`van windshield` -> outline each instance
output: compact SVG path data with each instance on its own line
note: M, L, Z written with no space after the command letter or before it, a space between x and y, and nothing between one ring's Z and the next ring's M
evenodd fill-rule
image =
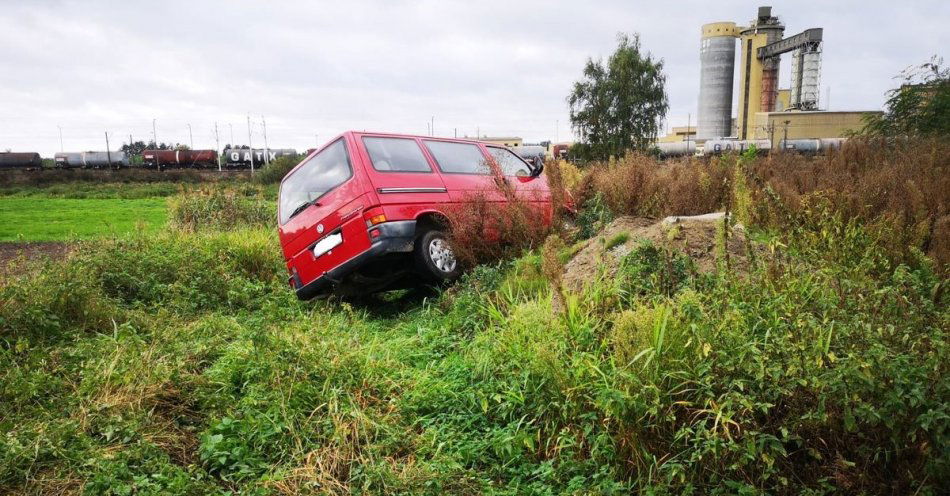
M343 139L339 139L308 160L281 183L279 205L279 222L284 225L295 213L299 213L300 207L312 203L353 176Z

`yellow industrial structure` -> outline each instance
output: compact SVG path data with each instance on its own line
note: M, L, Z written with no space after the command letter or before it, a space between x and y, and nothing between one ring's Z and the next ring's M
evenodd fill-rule
M485 136L476 138L478 141L500 145L507 147L518 147L523 145L523 139L520 137L492 137Z
M696 126L673 126L669 134L658 138L656 142L667 143L671 143L675 142L686 141L687 137L692 141L696 140Z
M760 50L782 39L785 28L776 17L771 16L770 8L760 8L758 17L749 27L740 29L740 43L741 49L738 110L737 122L739 139L749 139L749 122L754 119L757 112L769 112L774 111L778 93L778 79L779 61L778 56L763 58L758 55Z
M831 138L846 137L852 132L858 131L863 127L865 116L881 112L857 111L792 111L790 112L761 112L756 114L755 124L750 133L749 139L768 139L775 147L784 139L792 140L801 139Z
M777 111L790 110L790 95L791 91L788 87L784 89L779 89L777 93L775 109Z

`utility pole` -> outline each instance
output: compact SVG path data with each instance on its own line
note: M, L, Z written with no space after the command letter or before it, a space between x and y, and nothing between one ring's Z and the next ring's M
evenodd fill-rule
M107 159L109 168L113 167L112 166L111 157L111 153L110 149L108 132L107 131L103 134L105 134L106 147L107 155Z
M787 137L788 125L789 125L791 121L789 120L785 120L784 123L784 136L782 145L782 149L785 150L787 146Z
M457 138L457 128L454 128L454 138Z
M192 150L194 150L193 138L192 127L190 123L188 123L187 126L189 130L190 144Z
M319 141L318 134L315 134L315 141L316 147L319 147L320 143Z
M216 152L217 160L218 170L220 173L222 169L221 165L220 144L219 140L218 125L215 121L214 125L216 145Z
M156 149L158 149L158 143L156 129L156 119L153 118L153 142Z
M61 145L61 152L64 152L63 139L62 127L61 126L57 126L59 130L60 141Z
M251 142L251 123L249 113L247 115L248 144L249 148L250 160L250 164L252 175L255 171L254 164L254 157L253 148Z
M432 136L434 136L434 116L431 117L430 134Z
M269 147L267 141L266 124L266 120L262 114L262 125L264 144L265 144L264 151L264 157L265 165L269 165Z
M688 121L686 131L686 150L687 156L689 153L690 132L691 122L691 113L688 113Z

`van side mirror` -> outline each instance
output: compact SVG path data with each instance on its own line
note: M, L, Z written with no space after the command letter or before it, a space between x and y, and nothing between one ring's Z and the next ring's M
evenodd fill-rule
M531 164L532 164L530 177L535 178L540 176L543 171L544 167L544 162L540 158L536 158Z

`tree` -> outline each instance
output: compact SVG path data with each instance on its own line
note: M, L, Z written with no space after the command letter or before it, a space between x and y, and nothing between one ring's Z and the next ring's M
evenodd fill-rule
M129 156L137 156L142 154L142 152L148 147L144 141L137 141L131 144L122 144L121 151L125 152Z
M662 119L668 110L668 99L664 88L666 77L663 73L663 59L655 60L649 52L643 54L638 33L631 37L622 33L618 35L618 47L605 63L601 60L588 59L581 80L574 83L573 89L568 99L572 126L584 145L577 147L577 152L587 156L581 158L605 159L611 156L623 156L627 151L636 150L647 151L658 133Z
M885 112L881 115L873 115L866 118L862 133L871 136L889 138L915 136L926 136L945 137L950 135L950 69L942 67L943 59L935 56L929 62L906 69L897 78L902 79L902 85L888 92L885 104Z

